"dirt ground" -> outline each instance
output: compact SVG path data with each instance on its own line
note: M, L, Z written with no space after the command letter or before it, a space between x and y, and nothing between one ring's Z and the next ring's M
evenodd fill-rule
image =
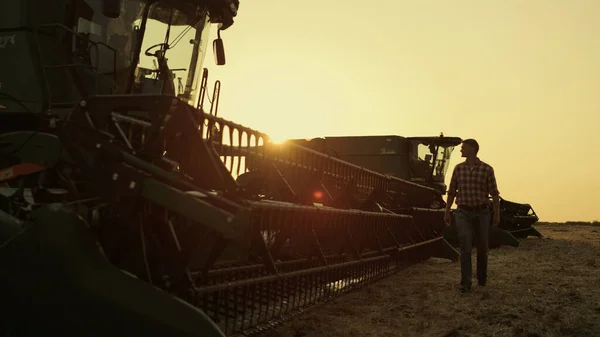
M489 257L489 285L485 288L474 288L473 293L461 294L459 289L460 264L434 259L411 267L378 283L325 304L312 308L309 312L279 326L265 335L271 337L312 337L316 336L355 337L429 336L444 337L473 336L521 336L526 337L579 336L600 336L600 226L595 225L543 224L535 225L545 238L522 239L520 248L502 247L491 251Z

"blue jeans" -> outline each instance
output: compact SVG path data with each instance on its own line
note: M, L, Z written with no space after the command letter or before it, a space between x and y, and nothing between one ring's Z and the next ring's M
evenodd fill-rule
M489 209L470 211L458 208L454 213L456 228L460 244L461 262L461 285L465 287L470 287L472 283L472 261L471 256L473 241L475 238L477 251L477 276L479 283L485 283L487 279L488 249L489 231L491 216Z

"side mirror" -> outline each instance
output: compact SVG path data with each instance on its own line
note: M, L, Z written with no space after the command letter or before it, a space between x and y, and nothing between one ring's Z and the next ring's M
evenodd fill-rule
M121 13L121 0L104 0L103 3L103 14L108 17L111 18L116 19L114 18L119 18Z
M217 65L225 65L226 61L224 47L223 41L220 36L220 29L218 32L218 38L213 41L213 48L215 61Z

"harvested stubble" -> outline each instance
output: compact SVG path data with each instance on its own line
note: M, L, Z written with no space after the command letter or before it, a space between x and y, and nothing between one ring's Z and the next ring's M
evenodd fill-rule
M545 237L541 239L523 239L520 248L503 247L491 251L489 259L489 284L487 288L475 288L471 294L459 294L458 287L460 264L434 259L411 267L374 285L315 308L308 313L282 325L266 334L270 337L281 336L299 337L328 336L368 337L419 336L455 337L460 336L548 336L600 336L600 226L564 224L542 224L537 227Z

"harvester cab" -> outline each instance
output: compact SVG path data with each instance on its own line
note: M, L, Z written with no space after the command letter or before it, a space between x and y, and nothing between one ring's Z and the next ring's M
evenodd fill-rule
M160 94L176 96L193 106L198 99L199 78L202 74L202 64L208 48L209 28L211 23L219 23L219 32L231 26L239 5L237 0L210 1L204 0L60 0L51 2L35 0L15 0L0 3L0 27L3 31L0 40L15 41L4 45L2 51L0 99L0 112L31 112L64 115L82 98L101 94ZM213 44L218 65L224 64L223 44L220 37Z
M445 137L442 135L438 137L411 137L407 138L409 145L409 165L410 175L405 179L434 188L445 194L446 190L445 178L448 168L451 155L455 147L460 144L462 140L457 137Z

